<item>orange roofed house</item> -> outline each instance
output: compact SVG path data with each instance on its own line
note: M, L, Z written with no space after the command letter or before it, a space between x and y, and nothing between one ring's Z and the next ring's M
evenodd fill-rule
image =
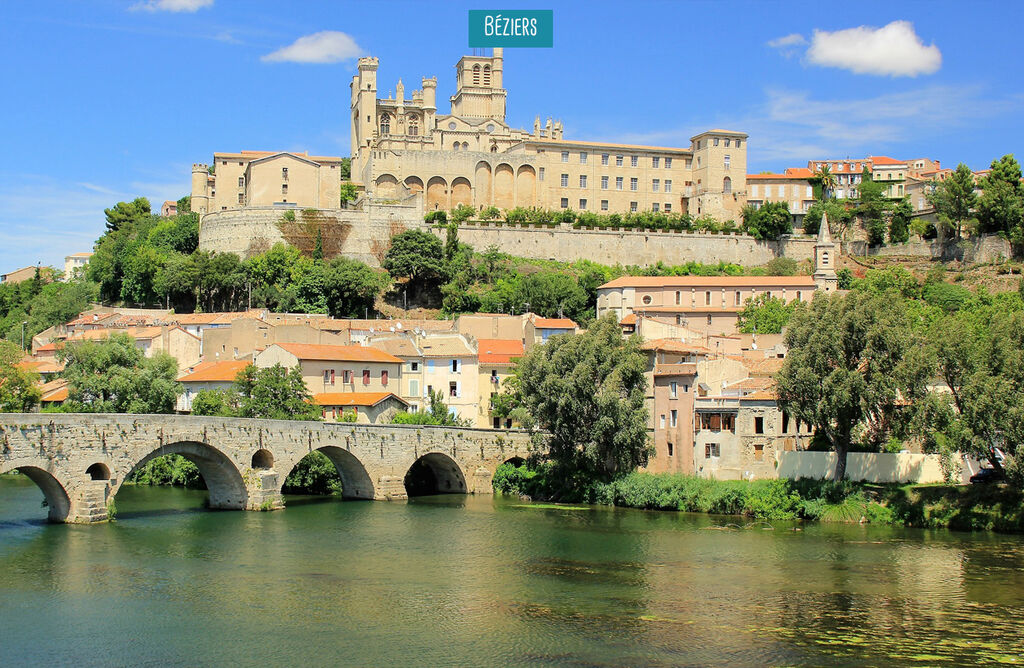
M177 379L185 389L176 402L176 410L180 412L192 412L192 402L198 392L204 390L230 389L237 375L247 366L248 362L244 361L209 361L199 363L189 369Z
M255 365L261 369L280 364L286 368L299 367L310 394L366 392L400 392L402 360L394 355L375 348L356 345L338 345L274 343L255 356Z
M326 421L340 421L345 413L354 413L357 423L370 424L389 423L392 416L399 411L407 410L410 404L392 392L329 392L313 394L313 400L321 409L322 415Z

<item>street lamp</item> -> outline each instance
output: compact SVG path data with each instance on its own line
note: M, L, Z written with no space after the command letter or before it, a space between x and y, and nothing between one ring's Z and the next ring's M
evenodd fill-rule
M23 321L22 324L22 342L21 346L24 353L25 350L25 329L27 325L27 321Z

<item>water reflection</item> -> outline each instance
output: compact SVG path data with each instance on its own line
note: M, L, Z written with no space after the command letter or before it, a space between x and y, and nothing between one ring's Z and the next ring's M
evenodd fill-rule
M112 524L85 527L45 525L40 493L29 484L0 477L0 664L89 663L192 665L196 663L250 664L471 665L805 665L956 664L1024 660L1018 620L1024 609L1024 542L1020 537L836 525L717 528L733 519L600 508L566 509L485 497L432 496L401 503L347 502L291 497L284 513L207 512L201 508L205 492L127 487L118 494L119 520Z

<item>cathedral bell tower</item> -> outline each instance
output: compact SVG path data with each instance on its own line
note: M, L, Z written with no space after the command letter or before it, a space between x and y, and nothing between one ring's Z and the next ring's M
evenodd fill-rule
M463 56L456 66L457 74L457 90L455 95L451 97L451 112L453 116L469 118L489 118L504 123L506 107L507 92L503 87L503 48L494 48L491 56Z

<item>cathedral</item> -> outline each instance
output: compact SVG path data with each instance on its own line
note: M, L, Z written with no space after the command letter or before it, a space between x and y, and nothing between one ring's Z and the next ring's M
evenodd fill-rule
M351 84L351 138L352 178L377 200L404 201L411 197L422 197L424 210L448 209L463 204L479 209L491 206L506 210L517 206L613 213L636 211L686 212L693 216L709 215L721 220L738 219L746 194L746 133L714 129L692 137L690 147L664 147L566 140L561 122L534 120L532 131L510 127L506 121L507 92L503 86L504 51L496 47L490 56L462 56L456 67L456 93L450 99L450 113L437 112L437 77L423 78L421 89L412 91L408 99L402 82L385 98L378 96L378 58L361 58Z

